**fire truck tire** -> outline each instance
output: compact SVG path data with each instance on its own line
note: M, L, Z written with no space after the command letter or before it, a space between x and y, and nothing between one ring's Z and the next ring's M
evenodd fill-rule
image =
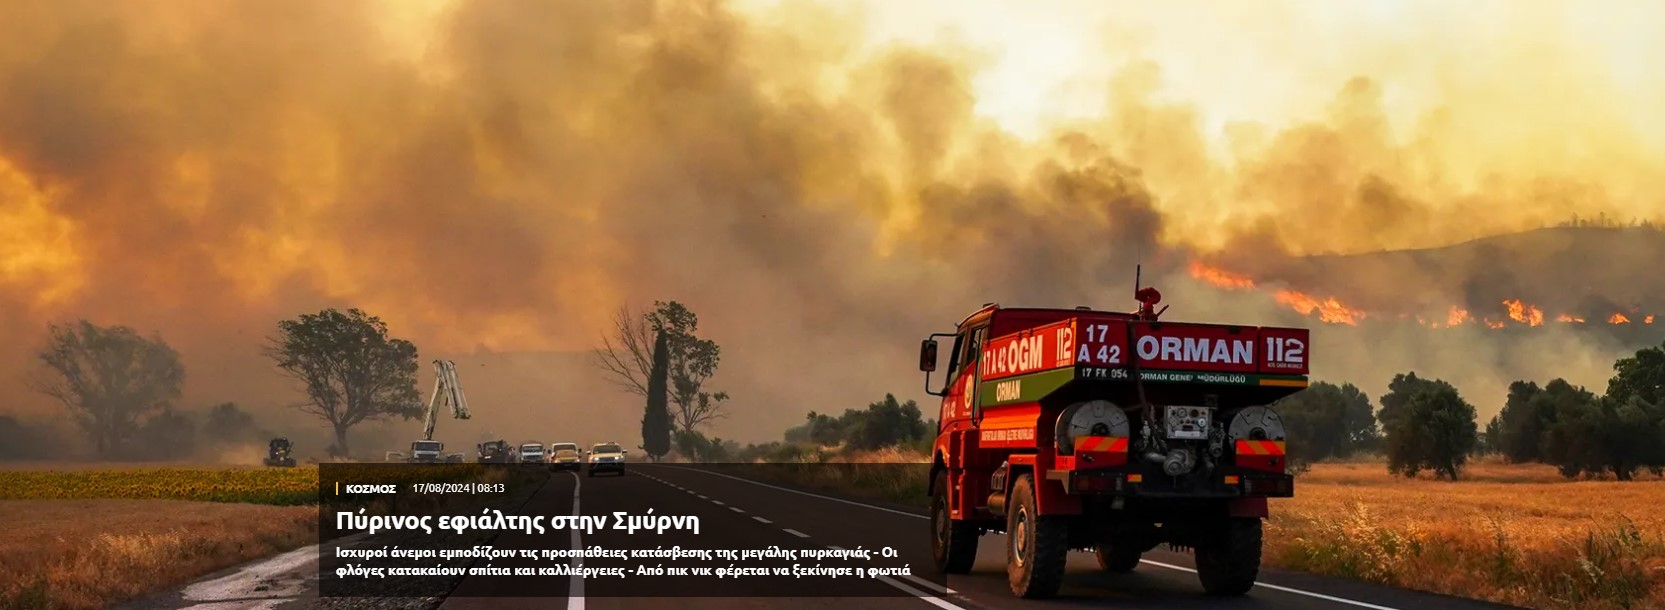
M1068 522L1053 516L1039 515L1033 474L1023 473L1017 479L1012 491L1012 503L1007 512L1007 564L1009 583L1014 595L1028 599L1048 598L1056 595L1062 583L1069 547Z
M1095 555L1102 570L1113 573L1123 573L1133 571L1139 564L1142 554L1135 549L1125 545L1107 544L1101 544L1095 548Z
M1215 544L1195 549L1195 562L1199 578L1206 592L1212 595L1242 595L1250 590L1258 577L1262 552L1262 522L1259 517L1232 518L1227 522L1223 536Z
M946 489L948 473L944 472L933 483L932 514L932 550L937 569L949 574L969 574L975 561L980 532L975 525L961 521L955 521L950 518Z

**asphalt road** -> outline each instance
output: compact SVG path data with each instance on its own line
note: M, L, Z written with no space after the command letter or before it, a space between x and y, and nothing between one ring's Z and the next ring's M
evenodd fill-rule
M125 610L245 610L428 609L459 610L525 608L607 609L668 608L843 610L851 607L908 610L1010 610L1077 607L1122 608L1465 610L1508 608L1500 605L1307 574L1264 568L1258 585L1247 596L1226 599L1203 596L1188 554L1152 550L1133 574L1101 573L1091 553L1072 553L1064 586L1057 599L1034 601L1014 599L1006 585L1003 535L984 535L973 574L949 577L945 596L927 595L933 584L918 577L898 576L879 579L838 578L839 591L891 597L823 597L810 592L816 585L771 579L749 579L744 586L797 597L711 597L710 580L669 577L581 577L556 575L515 578L464 577L445 595L426 598L320 598L316 548L309 547L209 576L182 589L121 607ZM626 476L583 477L567 473L552 474L525 506L532 514L637 515L698 515L702 533L561 532L538 535L505 532L492 543L499 548L673 547L723 548L882 548L907 539L898 561L928 566L928 518L920 511L841 500L682 466L635 464ZM547 567L573 559L497 559L492 567ZM583 565L674 565L681 561L636 559L627 561L587 559ZM836 561L804 560L800 564L846 565Z

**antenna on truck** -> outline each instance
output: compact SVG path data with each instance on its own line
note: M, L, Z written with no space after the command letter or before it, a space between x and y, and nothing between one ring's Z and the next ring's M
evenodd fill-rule
M1137 335L1134 324L1127 324L1127 344L1131 348L1128 362L1138 402L1136 409L1140 410L1147 424L1144 429L1147 437L1156 426L1155 411L1145 391L1137 347ZM1156 321L1161 312L1152 311L1154 305L1160 301L1160 294L1156 289L1142 287L1142 265L1136 263L1135 276L1135 297L1141 304L1135 316L1141 321Z
M1141 287L1142 277L1142 265L1136 265L1134 298L1140 302L1140 306L1136 315L1139 319L1149 321L1157 321L1162 313L1169 307L1165 306L1160 310L1155 310L1154 306L1161 301L1161 294L1155 287Z

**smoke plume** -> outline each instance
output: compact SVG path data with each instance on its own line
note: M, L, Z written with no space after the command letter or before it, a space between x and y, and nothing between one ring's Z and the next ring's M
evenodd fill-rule
M641 408L568 353L593 347L618 305L678 299L700 314L702 332L725 347L715 386L736 396L715 434L749 441L773 438L808 412L859 408L887 392L923 399L912 353L923 334L945 330L983 302L1130 309L1134 264L1169 296L1171 319L1315 326L1319 377L1356 382L1378 396L1401 370L1451 379L1490 416L1513 378L1561 376L1598 387L1623 344L1560 327L1517 337L1431 338L1422 327L1329 325L1264 292L1220 290L1187 272L1195 259L1312 296L1399 306L1392 285L1427 284L1429 307L1533 298L1489 285L1601 266L1600 283L1569 287L1577 295L1657 280L1652 261L1609 251L1609 260L1522 267L1506 256L1454 257L1435 263L1312 273L1308 257L1436 247L1583 218L1658 219L1665 204L1665 106L1659 5L1425 4L1349 22L1324 3L1186 6L911 3L540 1L342 3L315 1L120 3L68 0L0 7L0 333L0 366L28 368L47 321L81 318L160 332L186 356L191 402L234 400L275 413L301 398L257 352L278 319L326 307L358 306L381 317L430 357L456 357L476 419L439 425L455 451L499 430L547 430L545 441L630 440ZM40 398L17 393L1 410L61 417Z

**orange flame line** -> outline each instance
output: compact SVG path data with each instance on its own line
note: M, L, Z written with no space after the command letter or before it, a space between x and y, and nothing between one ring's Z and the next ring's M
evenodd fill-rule
M1510 320L1533 327L1542 326L1547 318L1542 309L1517 299L1502 300L1506 311L1507 319L1477 318L1467 310L1455 305L1449 306L1444 321L1430 321L1421 316L1414 317L1418 324L1430 328L1450 328L1474 322L1492 329L1504 329ZM1273 294L1275 301L1305 315L1316 315L1322 323L1357 325L1359 320L1374 316L1372 313L1346 306L1334 297L1320 299L1299 291L1280 289ZM1215 287L1227 290L1258 290L1257 282L1249 277L1204 264L1193 260L1190 265L1190 275ZM1632 318L1622 313L1614 313L1607 317L1608 325L1632 324ZM1569 314L1559 314L1554 320L1564 323L1586 323L1585 318ZM1642 324L1653 324L1655 315L1649 314L1642 317ZM1396 318L1403 320L1408 319L1411 314L1401 313Z
M1190 273L1193 278L1200 279L1215 286L1230 290L1254 289L1256 285L1254 281L1248 277L1207 266L1199 262L1193 261L1190 266Z

